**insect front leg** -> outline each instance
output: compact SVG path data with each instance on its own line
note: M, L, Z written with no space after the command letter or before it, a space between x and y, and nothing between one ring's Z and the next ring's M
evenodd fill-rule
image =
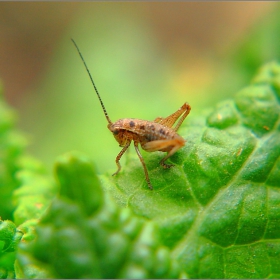
M121 169L121 166L119 162L122 156L126 151L130 145L131 141L128 141L127 143L120 152L117 156L116 159L116 163L118 168L116 172L113 174L111 175L113 176L117 175Z
M144 171L147 183L150 189L153 190L153 188L150 181L148 173L146 166L146 165L142 156L140 152L138 147L138 143L136 142L134 142L134 146L138 156L142 164Z

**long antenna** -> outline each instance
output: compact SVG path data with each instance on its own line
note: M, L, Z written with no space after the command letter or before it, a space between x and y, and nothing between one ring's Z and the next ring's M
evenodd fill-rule
M87 71L92 83L99 100L103 110L106 118L109 124L111 124L112 123L110 119L103 103L100 96L98 91L96 87L92 77L89 70L81 53L77 45L73 39L71 37L71 39L75 46L82 60Z

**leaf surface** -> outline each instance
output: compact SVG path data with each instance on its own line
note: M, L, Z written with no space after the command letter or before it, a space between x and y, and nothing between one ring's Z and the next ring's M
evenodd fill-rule
M276 278L280 276L280 132L279 112L280 88L280 66L276 63L270 63L263 67L249 86L238 92L233 100L227 100L217 105L215 109L204 113L200 117L190 115L186 121L186 125L178 132L187 139L186 146L176 153L170 160L176 166L169 170L162 169L158 164L163 155L143 153L154 189L150 191L147 186L141 166L136 157L130 154L122 172L116 177L103 177L104 187L110 191L120 205L129 207L138 215L154 221L159 225L162 242L172 250L173 257L179 261L185 271L193 278Z

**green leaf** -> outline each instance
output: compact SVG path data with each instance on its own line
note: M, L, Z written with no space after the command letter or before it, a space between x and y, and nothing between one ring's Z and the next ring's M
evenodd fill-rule
M26 143L26 139L15 129L16 117L15 113L6 105L2 98L2 89L0 89L0 195L1 199L0 208L0 278L15 278L14 264L16 257L16 250L19 242L25 240L26 235L17 226L31 218L39 218L50 202L51 191L50 182L44 184L49 186L43 190L39 180L42 176L38 170L31 172L35 165L35 160L32 160L24 155L24 150ZM28 186L22 186L24 174L27 179L27 172L34 174L37 172L36 176L28 176L34 179L24 183ZM43 202L35 198L39 192L44 193ZM31 227L26 228L27 233L28 231L27 240L31 235ZM28 161L33 163L28 163Z
M15 276L14 269L13 265L15 260L15 252L17 245L21 239L22 235L22 233L18 230L16 228L15 224L11 221L7 220L3 221L0 218L0 278L14 278Z
M52 278L157 278L166 277L171 278L186 277L185 273L181 273L177 262L172 260L169 249L160 244L157 229L153 222L148 222L132 214L130 210L118 207L108 195L104 195L92 165L86 157L75 153L70 153L61 157L57 162L55 171L61 188L59 197L54 200L45 217L41 220L36 229L37 237L34 241L21 244L18 256L18 269L19 274L29 278L45 277Z
M16 207L14 214L14 222L19 225L33 219L39 219L47 208L57 192L57 187L51 179L47 175L46 171L43 165L38 161L31 157L27 156L22 156L18 161L19 170L16 174L17 179L19 183L19 187L13 192L13 203Z
M194 115L195 107L185 123L187 124L179 131L187 141L186 146L176 153L170 160L176 166L169 170L162 169L158 164L163 155L143 153L154 189L149 191L141 165L136 156L130 155L122 171L116 177L102 176L104 188L110 191L119 205L128 206L138 215L154 221L158 224L162 242L172 250L172 256L180 262L181 268L185 270L191 278L271 278L280 276L280 125L279 121L280 79L280 66L276 63L271 63L264 66L249 86L238 92L233 100L227 100L217 105L215 109L202 113L199 117Z
M26 142L22 135L15 130L14 125L15 127L16 118L15 114L6 104L3 100L1 84L0 85L0 195L1 199L0 208L0 215L2 219L12 219L13 212L14 208L12 201L13 190L17 188L19 184L14 175L19 169L17 162L23 152Z
M15 113L6 105L2 98L2 89L0 89L0 195L1 199L0 208L0 278L13 278L16 276L14 266L16 255L16 251L19 243L34 239L34 226L48 206L56 191L54 184L47 178L45 170L40 163L29 157L24 154L24 149L26 145L26 139L15 129L16 117Z

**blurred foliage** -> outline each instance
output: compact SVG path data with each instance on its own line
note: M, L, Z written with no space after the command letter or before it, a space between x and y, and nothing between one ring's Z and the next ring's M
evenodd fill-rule
M134 216L129 209L119 208L109 196L103 193L91 162L84 156L72 153L60 157L56 164L56 174L61 187L60 196L54 200L47 214L42 220L37 228L38 237L35 242L21 246L18 257L20 268L26 278L38 277L37 273L44 278L155 278L180 278L185 277L185 273L180 273L178 263L171 258L169 250L160 244L155 224ZM46 274L41 274L43 270Z
M272 11L255 26L250 30L246 35L243 40L238 43L238 46L234 46L232 49L229 61L229 64L233 67L233 71L236 71L243 83L244 83L253 76L256 70L264 64L273 61L280 61L280 42L276 38L280 31L280 22L279 17L280 7L278 3L278 6Z
M61 193L53 201L36 228L37 238L20 244L16 266L17 276L28 278L184 278L275 278L280 277L280 219L279 215L280 185L279 174L280 138L280 64L271 63L264 66L249 86L239 91L233 99L222 102L202 116L194 118L183 127L182 134L188 141L186 147L177 152L170 160L176 166L169 170L163 170L158 164L160 157L157 153L145 157L154 188L152 192L148 187L139 161L132 155L116 178L109 174L98 177L90 160L79 153L72 152L58 158L55 167L55 172Z
M23 152L26 142L22 135L15 130L14 127L16 118L14 113L6 104L3 99L2 92L2 87L0 90L0 154L0 195L1 199L0 208L0 216L4 219L12 219L13 211L15 206L12 202L12 198L13 190L19 186L19 182L15 177L16 172L20 169L19 162L18 162Z
M0 143L1 165L0 246L0 278L93 277L151 278L155 277L228 278L280 278L280 224L279 193L280 171L279 158L280 66L276 62L265 65L251 83L233 97L233 93L247 84L258 67L265 62L280 59L277 37L279 29L279 7L262 22L254 27L239 46L234 46L224 61L215 63L217 78L214 84L206 89L207 97L202 101L199 92L179 84L178 93L173 90L177 79L171 60L165 59L152 31L142 19L129 14L125 17L111 17L109 21L102 21L102 13L92 19L90 12L77 20L62 39L46 76L31 99L26 98L24 119L29 121L22 125L34 138L31 150L51 166L56 155L74 149L91 155L97 168L97 173L88 158L73 152L59 158L56 163L55 173L60 190L59 195L54 199L59 187L48 176L43 164L25 155L26 140L14 128L15 114L0 99ZM135 153L127 154L122 172L115 178L110 177L115 169L114 157L119 153L119 147L106 127L106 121L85 70L70 40L71 36L76 40L89 67L112 121L125 117L150 119L171 114L185 101L197 104L179 132L187 139L187 145L170 159L176 166L169 170L162 170L158 163L163 155L143 153L154 188L151 192L147 187L142 168ZM209 103L205 111L199 101ZM216 100L231 97L215 106ZM196 76L204 65L198 64ZM106 175L96 176L104 170L108 170ZM205 55L206 64L216 59L207 59ZM21 247L16 256L18 242Z
M26 155L25 150L26 140L15 128L16 117L14 112L7 106L2 97L2 91L0 94L0 148L1 161L0 176L0 195L1 199L0 208L0 278L15 278L14 264L16 257L16 251L18 243L33 239L34 237L33 228L57 191L50 179L46 174L45 168L36 160Z

